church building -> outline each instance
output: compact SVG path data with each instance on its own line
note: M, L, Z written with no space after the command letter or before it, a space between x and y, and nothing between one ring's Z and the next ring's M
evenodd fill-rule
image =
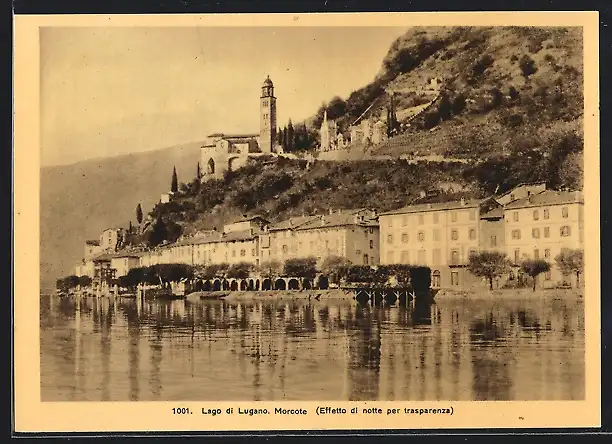
M268 75L261 88L260 105L260 130L258 134L231 134L215 133L208 136L201 150L202 180L223 178L225 172L237 169L246 165L250 157L266 154L277 153L278 149L276 142L276 98L274 94L274 85Z

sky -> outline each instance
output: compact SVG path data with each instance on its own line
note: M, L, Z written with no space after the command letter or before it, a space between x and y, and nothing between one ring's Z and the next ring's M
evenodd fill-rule
M274 82L279 126L285 125L290 117L295 123L313 115L322 103L337 95L346 98L352 91L369 83L381 69L383 59L393 41L408 29L397 27L270 27L210 28L194 26L171 28L64 27L42 28L40 33L41 91L41 165L46 166L72 163L83 160L157 149L202 140L211 132L257 133L259 129L259 98L263 81L268 74Z

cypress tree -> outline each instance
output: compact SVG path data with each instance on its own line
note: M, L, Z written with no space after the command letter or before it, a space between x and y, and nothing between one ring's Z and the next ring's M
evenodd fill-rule
M284 150L287 150L288 144L288 130L286 126L285 126L283 130L283 143L282 145Z
M143 218L143 214L140 202L137 206L136 211L136 219L139 225L140 223L141 225Z
M289 121L288 125L287 146L287 151L293 151L295 139L294 140L294 136L295 138L294 129L290 118Z
M196 178L199 182L200 181L202 176L200 164L198 161L197 166Z
M175 166L173 169L171 184L171 192L176 193L178 190L178 180Z

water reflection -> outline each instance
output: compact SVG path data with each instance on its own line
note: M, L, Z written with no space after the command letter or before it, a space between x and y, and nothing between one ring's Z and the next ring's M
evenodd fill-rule
M565 400L584 399L584 315L582 301L573 298L544 300L454 301L375 307L349 302L270 301L242 302L204 301L193 304L185 301L139 301L132 299L60 299L43 296L40 304L42 401L197 400Z

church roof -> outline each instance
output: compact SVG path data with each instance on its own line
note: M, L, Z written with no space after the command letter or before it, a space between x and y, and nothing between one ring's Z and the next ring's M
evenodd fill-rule
M273 83L268 75L264 82L263 83L263 87L273 86Z

